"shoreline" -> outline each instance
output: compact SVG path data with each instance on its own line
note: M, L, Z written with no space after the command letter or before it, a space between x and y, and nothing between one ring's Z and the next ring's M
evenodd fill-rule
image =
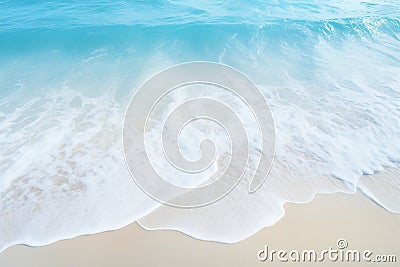
M351 249L368 249L383 255L395 254L400 262L400 228L395 226L400 225L400 214L394 214L377 205L367 197L358 192L354 194L337 193L333 194L319 194L310 202L303 204L285 203L285 214L282 219L272 226L264 228L252 236L238 243L228 244L210 241L202 241L191 237L175 230L144 230L135 222L119 230L111 231L64 240L40 247L30 247L23 245L12 246L0 253L0 266L30 266L36 264L42 266L104 266L115 265L119 266L132 265L170 266L183 265L201 266L213 264L218 265L246 266L263 265L270 263L260 261L257 257L257 252L267 246L275 250L308 249L322 250L336 245L337 240L342 238L346 239ZM272 264L284 266L288 262L275 262ZM364 266L360 263L342 263L349 265ZM296 266L301 266L306 263L290 262ZM319 264L323 266L333 264L327 261ZM369 266L381 266L373 263L368 263ZM389 267L396 265L387 263Z

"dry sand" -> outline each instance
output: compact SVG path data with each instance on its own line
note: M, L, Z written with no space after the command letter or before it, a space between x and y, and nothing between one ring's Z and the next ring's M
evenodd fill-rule
M42 247L13 246L0 254L0 266L293 266L380 266L384 264L372 263L355 263L338 262L334 263L327 260L323 263L264 262L260 262L257 257L257 252L268 245L269 249L301 250L310 249L321 251L330 247L336 248L336 241L341 238L346 239L349 245L347 249L372 250L374 254L391 255L397 255L397 263L385 263L384 266L400 266L400 215L389 213L359 193L354 195L338 194L330 195L319 195L312 202L305 204L287 204L285 217L273 226L260 231L255 235L241 242L234 244L224 244L197 240L178 232L165 230L149 231L144 230L134 223L120 230L75 238L70 240L61 241Z

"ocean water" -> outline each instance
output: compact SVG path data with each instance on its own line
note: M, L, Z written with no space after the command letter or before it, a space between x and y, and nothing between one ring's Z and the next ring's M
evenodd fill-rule
M145 229L174 229L200 239L224 242L237 242L278 221L284 214L283 204L287 202L301 203L311 201L316 194L360 191L390 212L400 213L400 177L396 175L381 175L385 169L397 168L400 158L400 5L396 0L350 1L271 1L201 1L75 1L0 1L0 251L14 244L43 245L63 239L120 228L137 220ZM195 60L220 62L234 67L249 76L259 87L270 105L276 128L276 158L269 177L256 193L248 195L246 183L237 187L226 197L212 205L196 209L177 209L160 205L141 191L132 180L124 161L122 146L122 132L124 113L135 90L150 76L171 65ZM169 97L169 104L176 104L188 97L183 91ZM195 146L190 134L181 145L188 154ZM213 135L223 148L223 138L217 130ZM236 105L231 97L215 92L222 99ZM168 175L167 167L160 172Z

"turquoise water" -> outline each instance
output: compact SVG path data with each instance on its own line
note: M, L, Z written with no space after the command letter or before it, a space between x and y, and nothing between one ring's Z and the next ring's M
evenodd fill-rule
M372 17L389 18L398 18L400 9L398 3L392 0L354 1L346 0L320 1L290 0L264 1L260 0L254 1L236 1L230 4L223 1L182 1L50 1L1 1L2 9L0 13L2 20L0 25L2 29L12 30L43 28L73 28L80 27L126 25L155 26L201 24L248 24L261 26L273 21L280 23L296 20L301 21L323 21Z
M359 190L389 211L400 212L400 179L380 177L368 183L359 180L361 176L378 172L400 163L400 4L394 1L241 1L234 3L219 1L133 1L68 2L0 1L0 152L0 249L15 244L41 245L79 235L116 229L137 220L148 229L176 229L197 238L225 242L237 242L278 221L283 215L284 202L309 202L317 193L354 192ZM276 160L271 175L258 193L248 197L240 187L215 205L199 209L198 213L161 207L133 185L123 160L121 138L123 115L134 90L151 75L171 65L194 60L206 60L224 63L233 66L253 79L267 98L275 119L277 140Z

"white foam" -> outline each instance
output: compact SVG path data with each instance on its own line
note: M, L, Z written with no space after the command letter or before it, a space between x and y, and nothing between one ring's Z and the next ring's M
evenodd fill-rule
M72 90L61 90L49 94L44 97L32 99L22 104L6 117L0 129L2 155L1 162L2 200L0 206L1 219L0 226L0 247L21 243L32 245L41 245L83 234L94 233L106 230L119 228L139 218L158 205L139 190L134 184L123 161L121 139L123 110L115 100L114 95L108 94L92 99Z
M392 212L399 212L399 177L395 175L368 176L370 181L359 181L360 176L383 170L386 166L394 166L400 155L400 102L399 81L400 66L390 58L371 52L387 49L367 40L361 47L357 41L347 41L341 44L341 51L326 42L321 40L313 52L318 60L313 63L311 76L303 81L288 73L284 79L276 81L276 86L262 86L263 92L267 95L275 119L277 148L274 166L265 184L255 194L250 195L246 192L245 183L241 184L225 198L211 206L203 207L194 211L163 206L140 220L140 224L147 229L172 229L181 231L199 239L212 240L223 242L237 242L278 221L284 215L283 204L288 201L299 203L310 201L318 193L328 193L341 192L354 193L358 188L365 194L376 202ZM300 51L287 51L289 55L298 55ZM300 72L299 77L308 77ZM267 65L264 70L274 66ZM380 182L371 182L378 178ZM246 51L251 55L253 51Z

